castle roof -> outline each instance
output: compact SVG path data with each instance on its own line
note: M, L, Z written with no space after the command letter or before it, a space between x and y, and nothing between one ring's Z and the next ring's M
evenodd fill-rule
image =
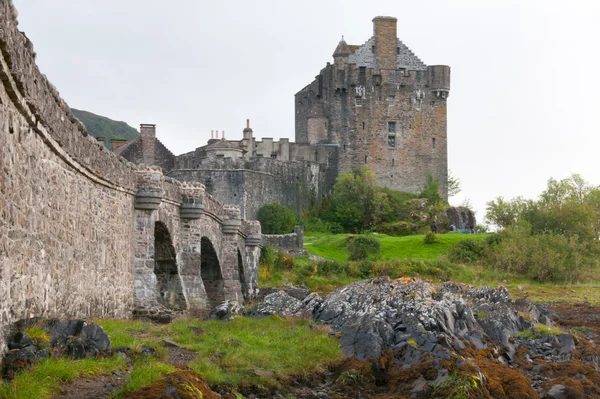
M349 47L342 36L342 38L338 44L333 54L333 57L335 57L342 56L340 57L349 56L351 53Z
M374 68L376 65L376 58L372 49L375 44L375 37L373 36L361 46L350 45L348 47L351 52L349 58L349 62L355 64L359 67L363 67ZM401 40L397 39L398 52L397 59L397 68L405 68L409 70L423 70L427 68L427 65L420 60Z

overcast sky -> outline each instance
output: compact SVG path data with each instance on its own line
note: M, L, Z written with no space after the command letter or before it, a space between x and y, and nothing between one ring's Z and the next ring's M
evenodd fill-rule
M537 196L550 177L564 178L575 172L594 184L600 184L599 148L600 82L600 1L497 1L483 0L459 1L347 1L293 1L109 0L13 0L19 12L20 27L34 43L38 64L71 107L86 110L139 127L140 123L157 123L157 137L177 155L205 144L212 130L225 130L227 139L240 139L246 118L250 118L256 137L294 137L294 94L312 81L329 60L342 34L349 44L363 44L372 34L372 18L380 14L398 17L398 37L428 65L445 64L452 67L452 86L448 103L449 169L461 180L463 192L450 202L458 204L468 197L482 220L486 202L496 197Z

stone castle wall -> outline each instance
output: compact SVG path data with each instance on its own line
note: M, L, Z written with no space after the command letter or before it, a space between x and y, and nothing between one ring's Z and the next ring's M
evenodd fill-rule
M299 214L310 205L312 201L320 199L330 188L335 181L336 173L330 173L326 166L317 163L305 161L282 161L256 157L249 159L235 159L228 158L212 159L204 165L199 165L193 169L177 169L169 173L168 176L182 181L198 182L204 184L208 193L218 198L221 202L233 204L240 206L243 216L247 219L255 219L260 208L267 203L278 203L288 206Z
M32 46L24 34L18 31L15 12L10 0L0 0L0 7L0 180L0 326L28 316L107 317L128 317L133 301L133 235L132 224L134 209L135 171L126 161L112 154L90 137L80 123L74 119L54 88L37 68Z

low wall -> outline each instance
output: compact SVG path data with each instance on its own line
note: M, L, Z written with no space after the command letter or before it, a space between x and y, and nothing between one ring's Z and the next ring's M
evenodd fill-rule
M262 243L263 247L266 246L276 247L287 251L297 256L301 256L306 255L303 242L304 234L304 229L302 225L296 225L293 233L278 235L272 235L262 234Z

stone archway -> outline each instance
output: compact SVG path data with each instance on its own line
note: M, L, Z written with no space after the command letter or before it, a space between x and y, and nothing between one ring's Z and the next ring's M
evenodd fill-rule
M218 258L212 243L207 237L201 237L201 276L209 303L215 303L224 301L224 283Z
M248 300L248 292L245 273L244 270L243 261L241 253L239 249L237 250L238 266L238 271L240 286L244 300Z
M176 260L176 253L172 242L171 235L165 224L161 222L155 222L155 258L154 273L156 277L156 289L159 303L169 308L177 310L182 310L186 309L186 301L184 296Z

